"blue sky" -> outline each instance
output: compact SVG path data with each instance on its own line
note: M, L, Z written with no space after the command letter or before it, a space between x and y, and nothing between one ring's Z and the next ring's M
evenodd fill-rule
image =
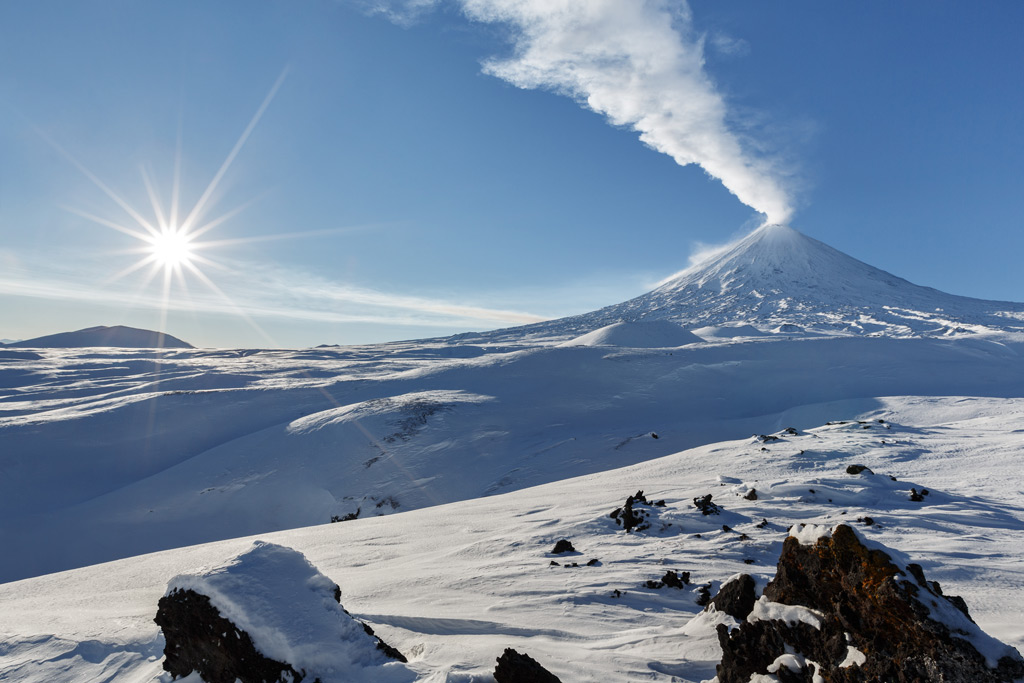
M24 338L99 324L160 327L197 345L294 347L436 336L582 312L633 297L684 266L695 246L727 242L774 213L812 237L919 284L980 298L1024 301L1024 132L1024 6L1016 2L764 3L493 0L381 5L371 2L147 2L0 3L0 338ZM196 240L221 243L196 252L217 265L195 262L216 290L189 271L164 292L161 272L144 285L149 266L110 281L145 256L143 242L103 223L141 230L117 199L153 223L143 167L167 215L179 147L182 215L202 197L264 102L265 109L208 196L205 221L244 207Z

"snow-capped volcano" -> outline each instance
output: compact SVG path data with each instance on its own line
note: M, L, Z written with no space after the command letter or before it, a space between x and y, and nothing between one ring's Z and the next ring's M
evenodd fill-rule
M589 313L515 329L539 335L579 334L620 321L671 320L688 328L729 323L746 323L766 331L785 325L832 334L883 334L889 336L930 336L983 331L987 329L1024 330L1024 304L988 301L953 295L917 285L862 262L784 225L766 225L702 262L674 276L654 290L633 299Z

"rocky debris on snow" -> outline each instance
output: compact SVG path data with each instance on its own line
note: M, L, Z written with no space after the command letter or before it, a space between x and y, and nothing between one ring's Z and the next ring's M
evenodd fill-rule
M416 676L402 665L406 657L374 635L372 629L347 613L340 604L341 588L311 565L302 554L290 548L258 541L246 552L201 574L177 576L169 582L167 594L160 599L155 621L163 631L165 643L163 668L177 678L196 672L207 683L323 682L370 680L393 683L407 683Z
M921 568L896 558L876 543L865 542L851 526L840 524L833 529L811 526L795 527L783 545L777 573L738 628L716 627L724 655L717 669L718 683L746 683L756 677L772 674L780 681L826 680L841 683L857 681L944 681L956 683L1007 682L1024 676L1024 660L1017 651L982 632L968 617L962 600L943 595L936 583L926 581Z
M347 521L352 521L358 519L361 512L361 507L354 512L350 513L343 516L332 515L331 520L332 523Z
M792 427L788 427L782 432L788 435L794 436L798 436L799 434L798 430Z
M869 516L865 516L863 517L857 517L857 521L862 523L866 526L871 526L875 524L875 520Z
M758 500L758 495L756 489L752 488L742 497L749 501L754 501Z
M757 524L755 528L766 528L769 524L766 518L762 518L762 521Z
M768 443L780 440L780 437L773 435L769 435L761 434L754 437L757 441L764 443Z
M653 502L647 500L643 491L639 490L636 494L629 496L622 507L617 508L608 516L613 519L628 532L645 530L650 528L650 510L636 506L657 507L664 507L666 504L664 500Z
M719 514L721 509L718 505L712 502L712 494L708 494L702 497L693 498L694 505L704 515Z
M852 475L857 475L865 472L869 474L874 474L872 470L868 467L864 465L860 464L852 464L846 467L846 473Z
M911 488L910 493L909 500L913 502L922 502L929 493L929 489L922 489L919 493L915 488Z
M503 654L497 658L497 665L493 675L496 683L561 683L559 679L548 671L535 660L527 654L521 654L511 648L506 648Z
M569 552L576 552L576 550L571 542L567 539L560 539L555 545L550 554L563 554Z
M713 606L719 612L723 612L741 621L747 618L753 609L757 599L755 582L749 574L740 574L722 585L718 592L713 598L709 598L706 610Z
M690 572L685 571L677 573L675 570L668 570L664 576L659 580L647 580L645 583L646 587L653 589L659 589L666 586L672 588L681 589L690 583Z

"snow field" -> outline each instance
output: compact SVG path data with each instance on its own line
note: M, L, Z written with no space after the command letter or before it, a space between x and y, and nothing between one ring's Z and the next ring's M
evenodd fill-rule
M949 594L964 596L979 627L1021 650L1024 637L1018 618L1024 607L1018 588L1024 576L1018 548L1024 547L1024 517L1015 480L1021 445L1019 423L1022 401L969 398L885 398L871 412L833 415L850 422L786 434L777 429L778 440L745 439L708 445L633 466L495 496L382 517L262 535L265 540L296 548L343 589L342 604L405 654L422 681L486 680L495 658L506 646L527 652L564 680L708 680L720 656L712 625L723 617L699 613L697 587L710 581L713 590L739 571L770 578L787 530L793 525L851 523L863 536L895 548L915 562ZM0 631L5 635L0 675L15 680L157 680L161 637L151 620L170 577L219 564L252 544L247 538L159 553L0 586ZM665 508L652 508L652 528L647 532L625 534L607 515L640 488L649 500L666 499ZM691 572L691 585L683 589L644 587L670 569ZM722 514L702 516L691 500L710 492ZM579 554L554 556L549 553L559 538L570 538ZM846 475L848 464L866 464L875 474ZM930 490L923 502L909 500L911 488ZM579 567L550 566L551 560L580 563ZM871 527L855 520L871 516ZM753 487L757 500L743 498Z

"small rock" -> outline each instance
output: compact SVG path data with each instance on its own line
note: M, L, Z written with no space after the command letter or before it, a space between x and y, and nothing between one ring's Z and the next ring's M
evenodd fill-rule
M758 500L758 496L756 490L757 489L752 488L743 496L745 500L752 501Z
M569 552L574 552L576 551L571 542L567 539L562 539L557 541L551 553L554 554L561 554Z
M869 474L874 474L872 470L866 466L861 464L855 464L849 465L846 469L846 473L851 475L855 475L860 474L863 472L867 472Z

